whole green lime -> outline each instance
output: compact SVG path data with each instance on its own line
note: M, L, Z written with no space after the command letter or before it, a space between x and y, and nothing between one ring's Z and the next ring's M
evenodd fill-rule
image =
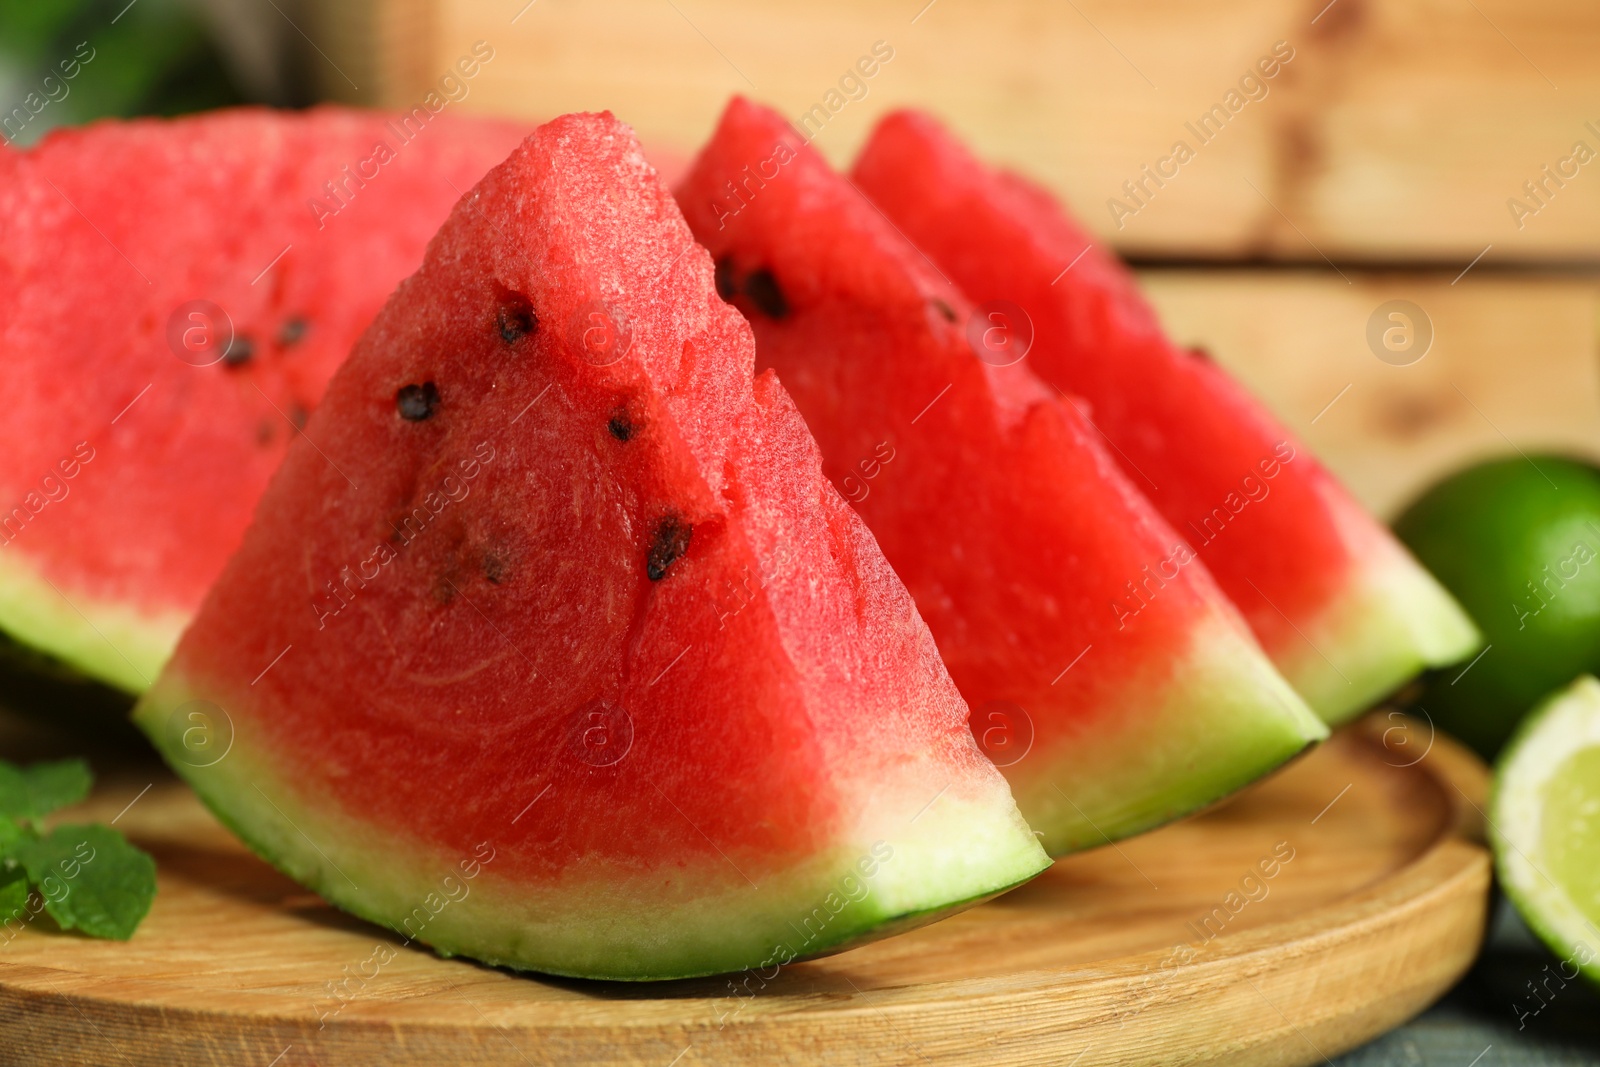
M1482 629L1487 646L1479 659L1431 676L1419 702L1434 722L1492 759L1525 714L1537 701L1581 673L1600 673L1600 469L1561 456L1517 456L1476 465L1451 476L1422 495L1395 522L1396 533L1457 598Z

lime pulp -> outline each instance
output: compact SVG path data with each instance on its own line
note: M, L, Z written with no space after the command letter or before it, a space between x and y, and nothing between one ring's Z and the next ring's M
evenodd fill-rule
M1565 978L1582 973L1600 985L1600 682L1586 674L1539 706L1521 726L1496 764L1489 814L1490 835L1501 886L1528 925L1560 959L1559 969Z

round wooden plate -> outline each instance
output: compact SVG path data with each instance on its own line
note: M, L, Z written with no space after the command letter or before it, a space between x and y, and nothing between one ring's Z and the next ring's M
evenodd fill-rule
M1484 768L1425 724L1377 713L1282 772L1214 811L1130 841L1066 859L1028 886L930 928L781 971L645 986L545 979L435 957L329 907L246 852L172 779L155 782L116 823L158 859L161 886L152 913L129 944L24 930L0 945L0 1046L10 1063L90 1065L498 1065L965 1064L1000 1065L1317 1064L1420 1012L1463 974L1478 950L1485 925L1490 866L1481 838ZM145 781L112 781L75 817L112 818L141 792Z

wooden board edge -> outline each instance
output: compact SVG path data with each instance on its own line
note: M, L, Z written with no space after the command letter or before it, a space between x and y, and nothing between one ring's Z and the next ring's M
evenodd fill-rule
M197 1008L70 997L36 988L52 984L42 968L28 967L35 989L0 981L0 1036L35 1035L33 1062L68 1065L99 1063L239 1062L242 1051L262 1062L297 1047L325 1065L371 1062L376 1052L389 1064L538 1062L604 1064L667 1061L696 1042L716 1047L715 1061L810 1063L823 1052L844 1062L894 1063L911 1047L942 1062L984 1064L1035 1062L1061 1053L1062 1032L1098 1050L1083 1062L1166 1063L1171 1048L1149 1046L1148 1031L1190 1034L1196 1063L1257 1064L1313 1063L1359 1045L1424 1010L1462 976L1476 957L1486 926L1491 869L1477 808L1488 779L1481 762L1439 734L1414 766L1444 792L1452 814L1435 841L1411 863L1337 905L1230 937L1209 958L1182 966L1183 983L1150 978L1171 969L1165 949L1128 957L1109 967L1007 974L1004 991L987 978L871 992L851 999L747 1013L723 1029L710 1017L686 1016L683 1022L529 1027L418 1023L398 1046L389 1023L346 1017L322 1029L313 1019L270 1011L216 1015ZM1347 729L1351 739L1393 755L1406 752L1396 726L1415 731L1426 726L1383 710ZM1133 1016L1144 1016L1136 1030L1126 1027Z

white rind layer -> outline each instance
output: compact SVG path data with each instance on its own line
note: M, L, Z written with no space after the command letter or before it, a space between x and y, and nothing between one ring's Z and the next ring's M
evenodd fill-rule
M1125 706L1108 708L1077 736L1062 739L1051 751L1032 751L1005 771L1024 816L1040 833L1046 851L1054 857L1102 845L1148 830L1203 808L1267 774L1327 736L1327 728L1272 666L1239 619L1217 615L1194 627L1190 648L1179 652L1171 673L1155 692L1137 681L1125 692Z
M276 767L241 715L233 718L231 748L212 766L200 767L167 721L191 696L169 673L135 710L135 719L213 812L260 855L334 904L448 955L460 953L496 965L578 977L649 981L765 968L924 923L1026 881L1050 864L996 775L973 777L942 791L925 788L930 767L907 766L904 783L876 782L871 801L828 848L751 881L741 871L761 868L720 851L646 872L598 860L573 864L558 883L520 883L506 875L506 845L489 840L457 856L410 837L399 826L349 818L326 799L302 793L290 768Z
M1461 606L1403 546L1347 498L1330 495L1326 498L1354 559L1344 590L1318 617L1301 625L1299 640L1273 657L1286 678L1326 722L1335 726L1349 721L1426 669L1464 661L1482 647L1482 635Z
M47 654L100 681L136 695L149 687L170 657L187 622L188 614L176 610L144 615L123 604L104 601L87 594L52 583L11 546L0 548L0 628L19 642Z

